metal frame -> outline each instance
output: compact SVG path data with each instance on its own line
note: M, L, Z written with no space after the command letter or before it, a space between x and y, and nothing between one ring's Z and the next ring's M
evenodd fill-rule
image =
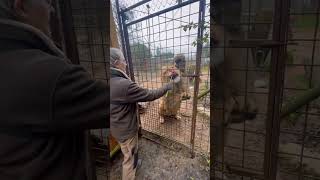
M270 85L271 83L270 89L268 105L267 129L265 155L264 159L265 179L276 179L277 173L277 154L279 146L280 122L280 115L282 94L284 73L285 67L285 62L281 59L285 59L286 53L286 46L282 45L283 46L275 46L272 50L271 68ZM274 25L273 32L273 40L282 44L286 43L288 28L289 18L288 14L289 10L289 4L290 0L283 0L281 1L275 1Z
M203 44L201 43L197 43L196 65L195 80L194 95L193 97L198 97L199 91L201 64L201 60L202 50ZM194 156L195 136L196 132L195 133L196 125L198 99L196 98L194 98L193 103L192 123L191 134L191 141L190 139L192 156L193 158ZM199 11L199 21L198 19L199 24L204 24L205 20L205 4L206 6L205 0L200 0ZM203 38L203 27L199 26L198 27L198 35L197 39L199 40Z
M89 1L82 1L81 3L77 0L57 0L53 2L56 9L56 19L54 23L54 38L60 41L59 43L61 47L65 52L67 56L74 64L78 64L84 66L89 73L93 76L93 78L108 82L109 80L109 69L107 69L108 62L107 61L109 51L106 50L109 45L109 36L107 35L110 31L109 30L107 9L109 9L109 3L103 0ZM96 174L108 179L109 175L108 168L109 164L109 153L108 144L105 144L108 137L104 134L104 130L100 130L99 135L97 135L97 132L85 132L85 141L88 146L85 156L86 160L86 172L88 180L96 180ZM94 134L99 141L102 141L97 144L94 144L91 138ZM97 168L96 163L102 164L104 167ZM104 154L102 159L100 154ZM90 17L91 22L87 21Z
M198 11L199 16L198 21L199 23L204 22L205 15L206 1L204 0L188 0L177 4L167 8L134 20L130 22L126 22L124 18L125 17L125 13L147 3L152 0L143 0L129 7L125 7L124 9L120 9L118 0L114 3L116 3L118 15L119 32L122 36L123 50L126 58L128 62L128 73L133 81L135 81L134 67L131 52L129 39L128 26L131 26L143 21L153 18L174 10L199 1L199 13ZM196 65L196 69L195 75L188 75L195 78L195 85L193 95L194 97L198 97L199 92L200 74L201 59L202 49L202 43L198 43L197 45L196 62L195 60ZM197 98L194 98L193 103L193 110L191 120L190 148L192 156L194 155L195 149L196 120L197 116L197 106L198 102ZM203 27L199 25L198 29L197 38L200 39L203 37ZM167 139L170 140L172 139Z
M144 17L133 21L128 23L128 24L125 25L127 26L131 26L129 25L135 24L144 20L149 19L156 16L160 15L173 10L187 5L200 1L201 0L187 0L189 1L185 1L177 5L175 5L169 8L162 10L158 12Z
M230 49L242 48L248 51L253 48L270 48L272 51L270 59L270 70L255 69L254 67L248 67L248 58L245 67L233 67L231 71L242 71L244 75L242 77L245 81L244 90L240 92L245 98L244 102L250 94L267 94L267 109L265 123L263 127L264 132L259 132L256 130L248 130L245 121L240 129L231 127L213 130L215 131L221 130L223 135L228 131L234 131L235 134L240 133L243 138L240 148L237 143L228 145L224 143L220 144L222 151L222 160L211 165L213 178L217 178L224 174L232 174L237 176L230 179L244 179L244 178L269 180L279 179L279 175L292 179L302 179L306 178L315 179L320 179L320 174L313 174L304 170L304 163L308 163L308 159L318 163L320 160L317 155L309 155L310 151L319 149L319 146L312 148L309 141L308 145L306 138L319 138L319 136L309 133L317 127L310 127L320 115L315 111L319 110L319 102L309 102L315 100L318 96L319 86L312 86L315 81L315 74L319 74L319 60L317 61L315 53L319 51L320 40L319 39L320 1L312 1L318 5L311 7L306 11L302 9L296 12L292 5L296 0L275 0L273 4L273 23L272 40L268 40L264 38L256 40L247 39L243 40L230 40L229 44L219 48ZM269 86L266 93L255 92L247 89L248 72L263 72L265 71L269 73ZM246 6L249 10L249 16L246 23L240 23L228 21L221 24L224 26L231 24L236 25L240 25L248 27L244 32L250 32L251 26L263 24L266 22L256 22L251 19L253 4L257 2L256 0L248 0ZM249 149L246 139L251 138L251 133L253 137L262 134L264 141L260 138L256 141L263 142L264 150L260 150L253 151ZM291 27L293 22L299 22L291 18L293 16L301 16L309 18L313 20L309 25L307 30L300 27ZM231 162L225 150L242 153L242 162ZM305 76L305 82L307 83L304 88L300 88L295 83L293 78L296 74ZM292 127L287 127L283 124L290 115L295 114L300 115L294 120L297 124ZM283 156L290 157L296 166L295 169L284 163ZM293 144L300 150L286 149L282 148L286 145L281 141L285 141ZM256 162L248 157L256 152L260 156L253 156L259 158L263 158L263 162ZM285 62L289 58L290 52L297 62ZM263 164L262 168L251 168L250 164L259 164ZM306 57L310 57L310 62L299 62ZM299 95L292 95L303 91L307 91ZM304 74L308 68L310 70L309 74ZM224 103L222 109L226 108L228 105ZM301 30L298 32L291 32L291 30ZM214 110L221 110L214 106ZM251 125L252 129L258 128ZM297 52L291 52L294 48ZM220 8L225 9L227 5ZM297 96L298 101L293 96ZM304 45L308 42L308 46ZM212 126L212 129L217 127Z
M315 174L310 176L308 172L304 172L304 164L305 159L311 159L314 161L320 162L318 157L305 154L307 148L311 149L315 149L318 147L306 147L307 142L306 138L317 138L317 135L311 134L309 131L313 130L313 128L309 127L309 123L311 123L312 117L319 117L319 113L313 113L312 110L319 109L313 105L320 103L316 101L314 102L308 101L303 108L305 110L297 110L296 113L303 117L297 119L304 122L300 124L303 131L299 132L295 132L296 129L292 128L287 130L282 127L275 129L279 134L278 139L286 135L292 135L301 137L303 142L299 143L302 149L297 154L293 154L289 152L280 152L280 149L276 149L274 153L277 154L279 160L279 156L284 155L292 156L298 159L297 161L298 165L298 170L293 172L289 172L285 171L281 168L278 172L288 174L292 174L292 177L297 178L300 180L305 178L320 179L320 174ZM287 16L311 16L315 19L315 23L313 24L311 28L313 32L309 33L310 37L301 38L289 37L285 38L285 42L298 42L298 44L303 44L306 42L310 42L312 46L304 50L311 50L310 54L304 53L304 55L311 55L311 62L298 63L294 63L292 66L297 68L301 67L305 67L305 73L306 73L307 68L310 68L310 74L305 74L307 82L306 89L302 88L290 87L285 83L283 83L282 96L280 103L285 104L287 100L283 97L294 91L305 91L312 88L313 81L313 76L316 76L317 72L314 71L318 68L315 55L316 48L316 47L320 45L318 36L319 34L320 7L320 3L318 0L317 6L313 7L313 12L303 10L302 12L293 12L288 10ZM276 170L274 167L270 178L275 177ZM289 70L289 65L285 64L282 68L285 72L288 68ZM289 6L293 4L293 0L290 2L283 6ZM289 73L283 72L283 76L289 75L287 74ZM280 126L280 122L277 122L276 126ZM290 49L287 46L286 49ZM276 159L277 157L272 157ZM318 81L315 83L319 83Z
M71 1L62 1L56 0L56 4L60 7L58 10L59 16L61 20L61 22L63 37L64 43L63 43L65 51L67 55L74 64L80 64L78 50L76 42L76 35L73 29L73 24L72 13L71 8L72 10Z
M119 12L121 13L119 14L124 13L130 10L142 5L146 3L152 1L150 0L143 0L139 2L129 7L128 7L121 11L117 11ZM119 6L118 1L117 2L118 5L116 6Z

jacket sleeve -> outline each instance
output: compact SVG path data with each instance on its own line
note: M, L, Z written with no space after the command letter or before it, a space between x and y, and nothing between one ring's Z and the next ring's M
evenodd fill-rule
M62 74L59 78L57 82L55 90L53 96L53 108L52 108L54 127L58 130L81 130L90 129L109 128L109 94L107 88L107 84L101 81L93 80L90 75L81 67L77 65L70 65Z
M169 90L169 86L168 84L158 89L152 90L147 89L140 87L137 83L133 82L131 82L128 87L126 99L128 100L128 103L144 102L151 101L155 100L163 96Z

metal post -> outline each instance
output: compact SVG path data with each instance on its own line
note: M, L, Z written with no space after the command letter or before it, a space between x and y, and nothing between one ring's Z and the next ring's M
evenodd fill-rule
M51 16L50 27L51 31L51 35L52 39L59 48L65 52L66 52L65 47L64 39L63 35L62 24L61 18L60 5L58 0L54 0L53 2L52 0L52 6L54 7L55 11L55 13Z
M127 52L126 51L127 55L127 60L129 69L130 77L132 81L136 81L135 80L133 68L133 66L131 52L129 38L128 29L126 24L123 25L124 29L124 34L125 44Z
M68 57L74 64L80 64L79 57L79 55L77 45L77 41L75 32L73 28L74 26L72 12L72 8L70 0L64 1L60 0L60 4L59 2L60 8L60 17L65 17L61 19L62 23L63 34L65 46L66 50L65 50Z
M119 2L119 0L115 0L116 4L118 19L119 30L122 46L122 50L126 60L127 60L128 56L127 58L127 52L126 48L124 31L123 30L125 22L122 18L123 18L123 14L124 12L122 13L120 9ZM128 66L127 68L127 74L129 71Z
M283 45L276 46L272 50L271 68L270 85L270 91L268 101L268 110L266 126L266 144L265 148L264 169L264 175L266 180L271 180L276 179L278 165L277 160L277 155L279 143L280 127L280 114L282 94L285 65L286 46L284 46L286 42L287 34L288 30L289 10L289 0L275 1L274 15L273 40Z
M205 0L200 0L199 5L199 24L198 29L197 46L196 63L196 67L195 86L194 91L192 119L191 135L191 139L190 141L191 145L191 149L192 159L194 156L194 151L195 135L196 123L197 111L197 107L198 99L195 97L198 97L199 92L200 74L202 49L203 43L202 44L203 32L203 26L205 19Z
M150 53L149 56L150 57L149 62L151 62L152 55L151 52L151 44L150 46L151 38L151 34L150 23L150 19L148 19L148 28L149 26L148 31L148 42L149 40L148 44ZM148 17L150 14L150 8L149 4L147 4L148 12ZM151 71L151 81L152 79L152 73L153 69L152 68L152 64L150 67L151 69L150 73ZM147 62L146 64L148 64Z

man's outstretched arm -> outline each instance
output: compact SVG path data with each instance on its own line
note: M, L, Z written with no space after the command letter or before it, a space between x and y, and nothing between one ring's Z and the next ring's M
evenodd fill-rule
M171 83L167 84L160 88L159 89L151 90L144 88L140 87L137 83L133 82L132 81L128 87L126 99L127 99L128 103L143 102L152 101L157 99L163 96L167 93L167 91L172 89L173 87L173 83Z

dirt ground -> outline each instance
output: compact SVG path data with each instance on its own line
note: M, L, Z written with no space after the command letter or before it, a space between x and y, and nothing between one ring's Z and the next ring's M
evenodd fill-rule
M205 180L209 179L209 167L207 162L205 158L197 154L194 159L190 158L190 154L178 149L173 150L149 140L144 138L140 138L139 147L139 158L143 160L141 166L137 172L137 180ZM110 180L121 180L121 172L122 154L118 153L112 163Z

